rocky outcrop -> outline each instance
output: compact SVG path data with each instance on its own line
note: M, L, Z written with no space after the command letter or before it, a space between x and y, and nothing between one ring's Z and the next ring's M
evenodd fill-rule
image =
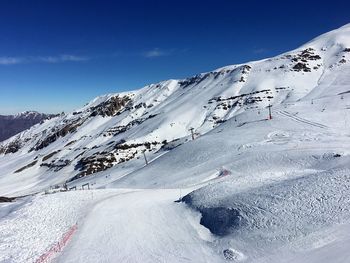
M90 116L95 116L99 115L105 117L110 116L114 116L120 114L122 109L132 100L127 96L120 97L118 96L114 96L108 100L104 102L103 102L96 106L91 108L91 112Z
M26 165L15 171L14 172L14 173L18 173L23 171L33 166L37 163L37 160L34 161Z
M66 124L62 127L57 128L57 129L52 131L52 133L43 139L38 142L30 151L36 150L35 151L42 149L46 147L57 140L58 138L66 136L68 133L72 133L76 131L79 126L84 122L84 120L78 119Z
M76 170L80 170L81 172L79 173L70 180L71 181L78 179L85 176L111 168L117 161L116 156L112 153L98 153L88 157L85 157L79 160L75 168Z
M152 141L154 142L131 143L127 143L124 139L117 142L113 142L114 145L111 145L110 151L97 152L91 155L81 158L77 163L74 169L80 171L79 173L69 180L71 181L99 172L104 171L114 166L122 163L127 162L141 155L143 151L154 151L158 149L163 145L163 146L167 143L165 139L163 142Z
M298 71L311 72L311 68L308 67L307 64L299 62L300 63L298 63L293 66L293 70L296 71Z
M43 163L39 165L42 167L47 167L52 170L56 172L62 169L67 166L71 163L71 160L65 159L60 159L58 160L54 160L50 162L52 163Z

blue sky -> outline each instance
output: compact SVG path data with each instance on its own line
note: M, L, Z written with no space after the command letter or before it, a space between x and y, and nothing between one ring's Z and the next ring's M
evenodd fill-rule
M43 112L55 112L68 111L81 106L96 96L107 93L136 89L148 84L171 78L182 78L224 66L272 56L293 49L316 36L350 22L350 2L336 0L326 3L319 1L235 1L231 0L199 1L182 0L166 1L77 1L30 1L2 0L0 8L0 114L10 114L26 110L37 110Z

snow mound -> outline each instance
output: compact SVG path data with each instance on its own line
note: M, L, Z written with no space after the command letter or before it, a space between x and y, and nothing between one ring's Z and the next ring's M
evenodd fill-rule
M233 185L226 182L219 183L198 189L183 198L186 203L202 213L201 224L209 228L212 233L221 236L228 236L233 240L239 240L243 243L254 244L261 249L268 246L281 247L287 243L315 232L326 229L333 225L347 222L350 211L350 169L338 167L325 172L321 172L306 176L260 187L251 189L240 193L236 193ZM229 194L230 190L234 194Z

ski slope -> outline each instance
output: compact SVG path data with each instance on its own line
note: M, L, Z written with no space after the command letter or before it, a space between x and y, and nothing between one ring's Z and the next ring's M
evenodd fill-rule
M174 202L179 196L178 190L146 190L124 193L99 203L90 211L77 235L58 260L58 262L187 262L211 262L221 258L211 249L209 243L203 237L210 239L210 234L208 230L198 225L195 219L199 216L189 209L183 204Z
M77 223L77 231L62 252L55 255L54 262L309 262L345 262L348 257L350 216L349 196L350 146L350 24L321 36L292 51L264 60L229 66L181 80L168 80L126 93L100 96L74 112L51 119L3 142L0 146L0 196L25 196L12 203L0 203L0 262L34 262L63 236L69 227ZM50 187L65 184L78 190L51 194ZM272 119L268 119L268 105L271 105ZM87 183L92 190L79 190ZM194 141L191 137L190 128L194 128Z
M314 125L331 126L336 129L346 130L349 124L347 112L350 91L348 78L350 55L349 24L340 28L325 34L296 49L272 58L236 65L228 66L181 80L169 80L147 86L135 91L100 96L75 111L46 121L5 141L0 144L0 165L2 172L0 176L0 194L5 195L21 195L45 190L55 185L61 185L68 180L76 183L80 180L93 181L95 176L104 178L114 174L116 179L140 169L144 164L142 151L146 150L146 155L151 161L166 153L174 147L191 141L191 127L197 138L223 127L224 122L235 119L238 125L246 125L253 121L259 121L267 118L267 106L271 105L274 112L281 114L285 111L296 122L312 121Z
M98 200L102 200L113 195L124 191L95 191L94 193L74 192L32 196L28 196L14 203L0 203L0 209L6 213L0 213L0 262L36 262L42 254L49 250L52 245L58 242L62 235L73 225L82 222L85 215L91 205Z

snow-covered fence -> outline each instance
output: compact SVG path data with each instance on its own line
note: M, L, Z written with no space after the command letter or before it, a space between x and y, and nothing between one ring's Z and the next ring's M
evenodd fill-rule
M43 263L47 262L51 259L52 259L54 255L60 252L61 252L68 242L70 240L77 229L77 224L76 224L69 228L69 229L62 237L58 242L54 244L51 248L39 257L35 262L36 263Z

